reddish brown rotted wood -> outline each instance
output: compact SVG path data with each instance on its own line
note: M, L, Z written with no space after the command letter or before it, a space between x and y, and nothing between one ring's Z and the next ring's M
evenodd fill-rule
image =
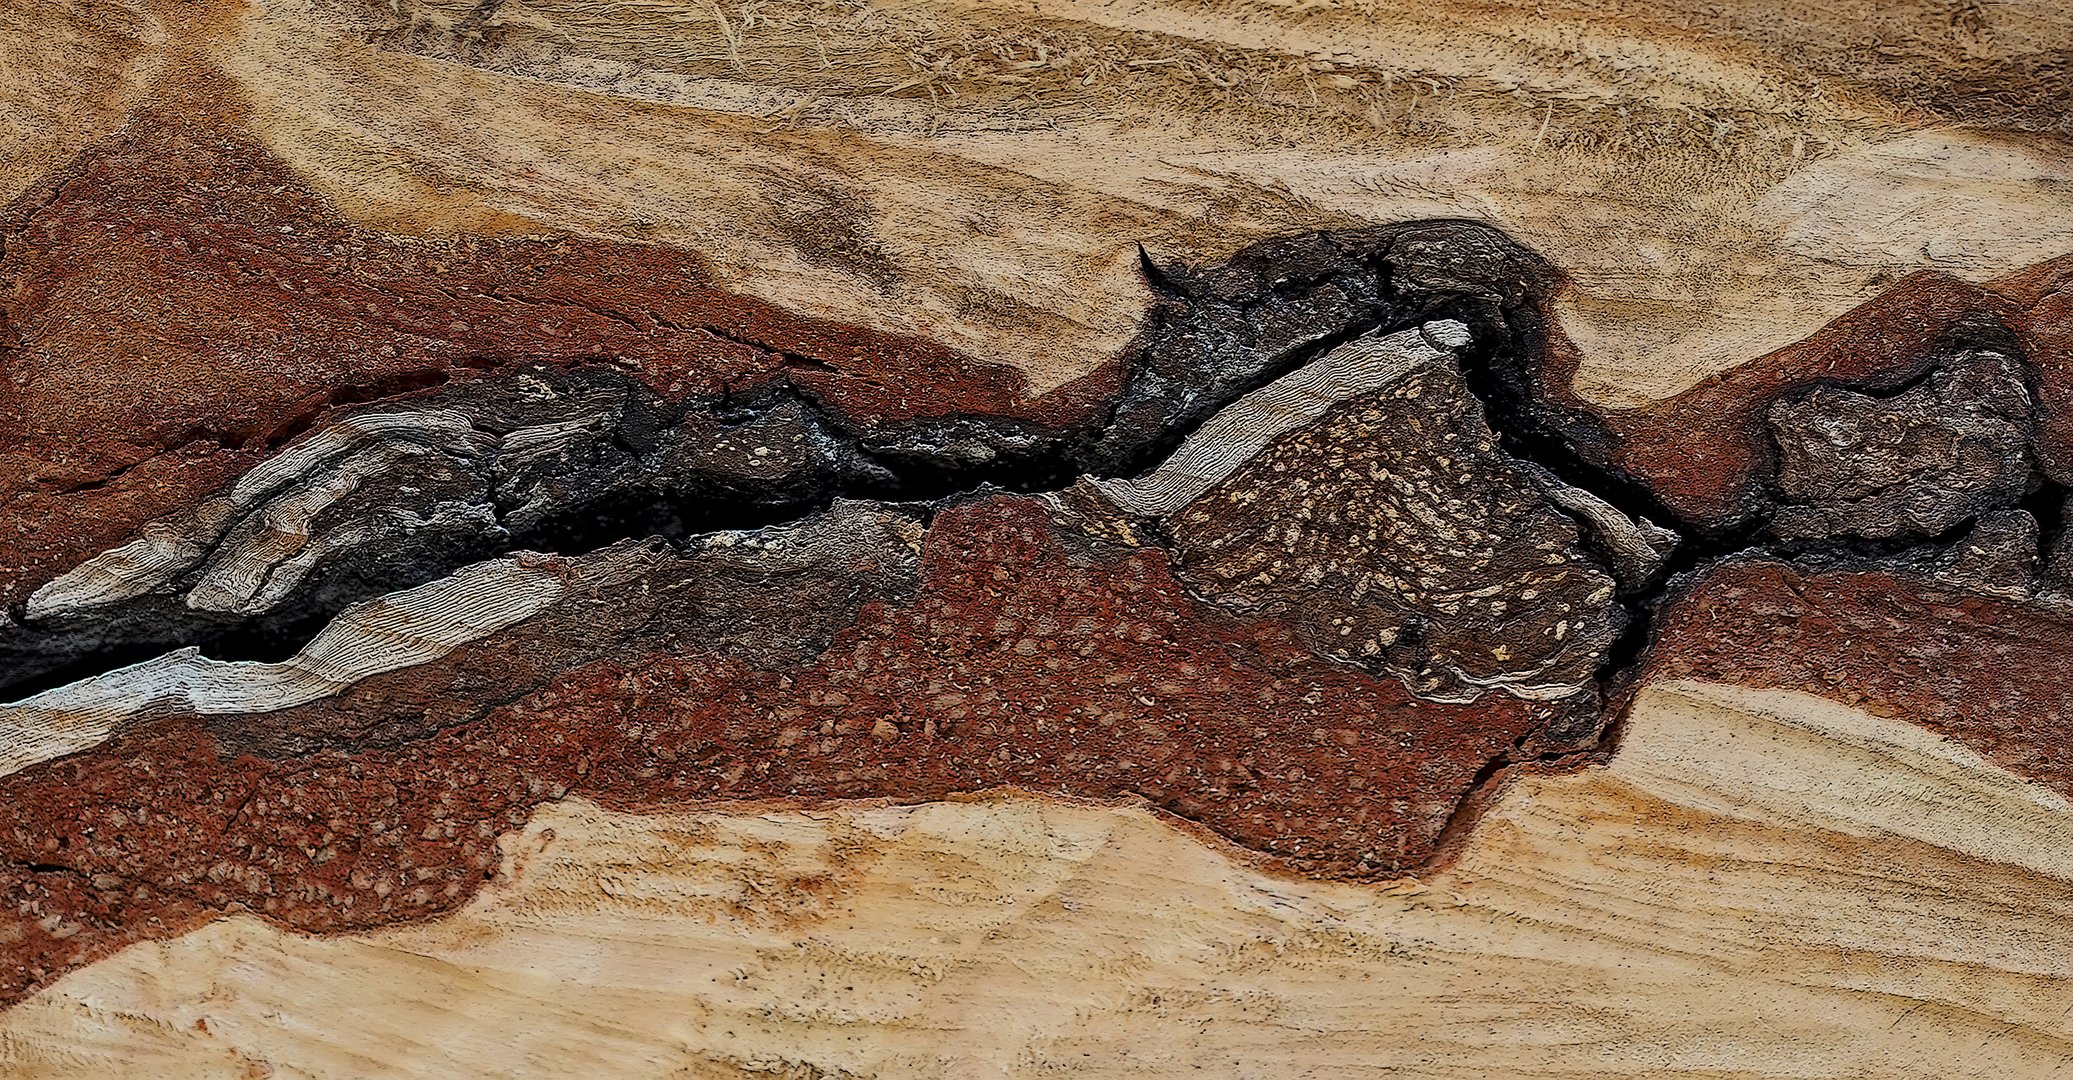
M7 215L0 272L0 343L8 376L0 391L0 553L0 603L17 601L38 583L154 519L183 509L340 409L523 363L613 363L674 399L751 389L785 375L836 413L864 425L898 424L918 417L973 414L1063 425L1087 416L1115 388L1114 372L1101 372L1034 399L1020 370L960 355L939 345L809 319L715 287L701 258L681 250L576 238L399 238L349 225L265 152L201 117L147 109L118 137L17 202Z
M1815 570L1770 560L1726 562L1708 571L1673 600L1663 614L1643 679L1684 678L1803 691L1921 725L1951 738L2003 766L2073 797L2073 704L2065 690L2073 681L2073 614L1967 592L1911 575L1868 570Z
M1068 544L1032 499L996 497L944 510L926 536L919 592L907 602L871 602L816 660L769 670L724 653L641 649L565 671L523 698L441 732L278 760L233 752L191 720L155 724L98 748L0 779L13 818L0 837L9 904L0 909L0 1000L11 1000L97 954L190 925L201 915L239 905L302 931L340 930L424 917L464 903L496 865L496 838L541 802L574 793L628 810L769 799L800 806L845 799L927 800L1002 786L1087 798L1139 798L1294 869L1336 877L1385 878L1426 861L1462 797L1507 757L1563 751L1534 740L1557 708L1494 694L1466 707L1418 702L1396 681L1317 657L1284 620L1234 618L1189 598L1171 576L1164 552ZM367 682L326 705L371 717L439 685L443 661ZM293 727L295 711L264 719Z

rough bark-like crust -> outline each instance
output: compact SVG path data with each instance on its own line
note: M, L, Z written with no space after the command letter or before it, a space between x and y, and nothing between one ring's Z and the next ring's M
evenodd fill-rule
M1780 503L1770 529L1780 537L1802 539L1933 537L1988 510L2020 501L2031 478L2032 402L2018 365L2003 353L1970 352L1949 359L1907 390L1885 397L1823 386L1799 400L1780 400L1769 409L1768 421L1779 455L1776 484Z

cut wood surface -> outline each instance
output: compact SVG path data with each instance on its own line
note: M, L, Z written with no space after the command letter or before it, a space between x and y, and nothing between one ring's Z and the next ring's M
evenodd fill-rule
M2047 1077L2073 1066L2073 226L2073 12L2060 2L1345 0L7 0L0 11L0 987L0 1076L418 1076Z
M2065 1067L2073 1039L2063 1002L2073 986L2073 806L1918 728L1797 693L1670 681L1643 689L1621 751L1606 768L1520 780L1485 814L1452 870L1383 887L1320 884L1263 872L1135 807L1107 808L1004 795L975 802L800 812L620 815L580 801L550 805L505 841L498 880L465 909L431 925L332 937L289 935L245 915L113 955L0 1014L0 1069L71 1076L425 1076L480 1075L906 1077L1048 1076L2047 1077Z
M1132 248L1203 261L1289 228L1443 216L1491 220L1557 262L1578 284L1561 309L1604 397L1629 401L1672 393L1701 376L1793 342L1918 267L1990 277L2073 250L2073 179L2060 146L1999 138L1995 129L2063 130L2073 22L2046 4L1982 5L1976 30L1944 4L1800 7L1784 21L1765 3L1709 16L1693 9L1609 18L1589 5L1359 5L1035 3L720 7L510 3L483 18L458 0L373 16L374 47L298 7L260 6L215 48L251 100L256 132L351 216L416 231L462 227L483 217L684 244L717 260L728 285L841 321L930 336L1023 366L1037 393L1085 373L1128 340L1144 302ZM2037 71L2032 101L1951 91L1967 69L2004 73L2010 65ZM1861 65L1858 49L1898 51L1891 64ZM1961 132L1935 123L1945 117L1989 129Z
M1213 261L1266 234L1371 221L1465 216L1494 222L1553 259L1575 282L1561 308L1597 396L1623 404L1668 395L1704 375L1798 340L1907 272L1929 268L1985 279L2073 250L2073 178L2065 158L2073 20L2053 2L1658 5L1430 3L1407 9L1373 4L987 2L729 4L299 0L74 6L43 0L7 17L32 28L7 81L19 128L0 174L12 192L121 124L143 72L162 70L155 95L172 107L231 115L351 219L409 234L573 232L687 246L714 262L722 284L814 315L927 338L1023 368L1037 394L1091 371L1128 341L1149 298L1136 273L1138 243L1162 257ZM88 80L85 64L124 75Z

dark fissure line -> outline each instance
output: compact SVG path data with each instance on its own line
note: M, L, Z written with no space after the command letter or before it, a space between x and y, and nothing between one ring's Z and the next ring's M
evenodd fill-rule
M2073 489L2044 475L2040 469L2033 473L2030 489L2025 495L2019 507L2030 514L2038 524L2040 570L2056 550L2066 530L2065 510L2068 495L2073 493Z
M190 645L218 660L275 662L291 657L347 605L440 578L463 565L517 551L578 555L621 541L658 536L676 543L704 533L780 526L825 510L838 498L933 507L988 491L1029 494L1062 490L1082 475L1135 476L1155 467L1217 411L1362 334L1397 331L1451 315L1461 300L1443 293L1389 294L1383 255L1370 251L1306 273L1263 275L1253 292L1239 299L1188 295L1186 283L1145 260L1148 281L1162 299L1128 359L1121 391L1082 425L1061 429L995 417L947 415L884 430L848 420L821 398L782 376L770 385L671 408L647 401L656 429L672 428L700 415L722 424L721 434L769 419L783 408L800 411L829 468L772 485L731 481L619 487L561 508L509 534L500 544L456 548L438 561L364 580L332 569L329 580L305 584L267 614L245 617L187 609L176 595L126 602L117 613L56 618L35 626L0 625L0 700L15 700ZM1289 305L1330 278L1365 275L1366 285L1287 346L1270 347L1243 315L1268 304ZM306 430L322 408L351 403L420 407L441 403L416 391L439 392L450 380L408 378L336 391L292 429ZM608 434L635 459L642 457L621 422ZM471 381L449 388L466 394L487 384ZM1376 231L1384 239L1418 225ZM270 448L293 435L276 432Z
M1162 267L1143 254L1143 273L1160 299L1128 360L1121 391L1084 423L1064 430L980 415L932 418L882 430L857 422L789 379L674 407L641 400L633 418L603 414L612 444L636 464L658 453L656 435L703 417L723 436L789 413L800 416L816 467L778 481L702 474L608 488L510 530L498 544L457 544L431 560L379 575L358 572L304 587L273 611L254 618L190 611L175 596L133 602L122 619L76 618L55 634L38 627L11 641L0 635L0 700L13 700L190 645L220 660L278 661L293 655L351 603L439 578L464 565L521 550L580 555L620 541L658 536L674 542L717 531L761 529L800 521L845 498L907 505L928 520L939 506L989 490L1028 494L1062 490L1084 474L1127 478L1153 469L1221 409L1359 337L1453 318L1469 327L1472 341L1459 352L1462 374L1504 452L1677 534L1681 541L1659 572L1615 597L1627 618L1598 671L1602 697L1619 701L1647 658L1657 612L1681 583L1720 559L1755 553L1802 559L1873 560L1954 543L1975 518L1931 539L1882 544L1864 542L1764 543L1762 514L1732 529L1704 531L1681 519L1646 485L1579 451L1579 440L1601 450L1614 438L1601 415L1548 401L1541 365L1546 353L1548 269L1483 225L1425 221L1349 234L1317 234L1268 242L1206 272ZM1458 280L1443 243L1425 240L1426 254L1398 257L1399 241L1440 235L1472 251L1495 243L1514 253L1479 281L1429 287L1409 282L1438 264ZM413 407L443 404L418 393L472 392L494 384L437 380L334 391L331 400ZM2039 474L2023 504L2039 521L2047 553L2064 527L2055 511L2067 491ZM1265 325L1293 313L1315 318L1282 347L1264 343ZM1933 364L1881 396L1897 396L1929 379ZM1519 763L1506 754L1486 770L1485 782ZM490 495L501 523L508 512L494 483ZM1236 286L1215 276L1240 272L1253 275ZM1589 545L1595 531L1579 522Z

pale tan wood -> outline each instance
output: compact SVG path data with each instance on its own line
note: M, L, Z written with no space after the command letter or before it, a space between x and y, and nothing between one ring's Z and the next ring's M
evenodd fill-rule
M636 816L572 802L548 807L510 841L500 880L461 913L438 923L328 939L288 936L243 916L166 943L140 945L66 978L0 1019L0 1064L9 1075L296 1076L1390 1076L2025 1077L2054 1075L2073 1051L2073 806L1920 729L1801 694L1674 682L1645 690L1624 748L1609 767L1517 783L1481 823L1455 870L1378 888L1314 883L1265 874L1137 809L1066 805L1022 797L922 807Z
M40 0L37 28L90 24L98 37L11 45L24 62L0 78L0 119L37 136L4 142L0 190L12 191L121 122L142 77L172 59L162 86L228 76L205 91L353 218L406 233L569 231L682 245L713 258L722 283L807 313L927 337L1024 368L1039 394L1111 359L1135 332L1147 295L1135 269L1138 241L1164 258L1213 259L1266 234L1435 215L1487 219L1539 249L1574 277L1560 314L1585 357L1584 390L1613 404L1666 396L1704 375L1800 339L1903 274L1926 266L1981 280L2073 250L2073 166L2051 128L2049 81L2018 73L2073 45L2073 15L2052 1L1781 6L1752 0L1702 10L1580 4L1418 4L923 0L901 3L509 1L480 16L463 0L257 0L188 4ZM71 92L78 57L121 73Z
M143 96L164 63L170 32L150 10L130 4L84 4L73 0L12 0L0 8L0 204L16 198L48 172L121 125L126 114Z
M1265 234L1425 216L1477 217L1508 229L1575 277L1561 314L1585 356L1585 390L1613 403L1646 400L1803 337L1907 272L1927 266L1982 279L2073 250L2073 172L2060 142L1953 128L1841 75L1835 39L1870 28L1865 10L1801 11L1781 20L1768 3L1739 7L1740 32L1614 8L1444 3L1415 5L938 0L898 4L603 4L569 0L510 0L485 21L459 0L401 3L393 20L295 0L257 0L214 54L251 97L254 125L269 145L354 216L389 227L434 232L495 217L685 245L713 257L728 285L831 318L933 337L1025 368L1039 393L1110 359L1133 332L1146 295L1134 271L1138 241L1166 257L1211 260ZM2073 18L2055 3L1995 4L1970 48L1987 64L2073 44ZM1887 14L1909 28L1950 16L1921 3ZM848 234L831 248L790 236L806 225Z

